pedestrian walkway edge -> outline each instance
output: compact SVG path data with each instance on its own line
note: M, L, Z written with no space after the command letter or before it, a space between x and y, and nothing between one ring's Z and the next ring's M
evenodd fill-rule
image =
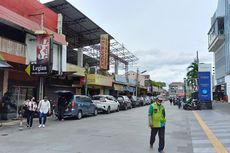
M216 151L216 152L221 153L228 153L227 149L224 146L220 141L211 130L208 126L203 120L200 116L196 111L193 111L193 113L195 117L204 131L207 136L209 140L212 144L214 147Z

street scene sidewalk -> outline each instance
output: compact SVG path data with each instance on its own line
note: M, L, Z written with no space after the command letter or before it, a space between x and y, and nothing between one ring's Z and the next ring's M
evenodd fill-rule
M80 120L74 120L70 119L60 122L50 117L47 122L47 127L41 130L37 126L38 124L35 118L33 129L29 129L25 128L23 131L19 131L17 121L4 123L2 128L0 128L0 136L1 150L8 153L14 153L19 151L38 153L42 151L52 153L66 152L71 153L138 153L142 152L147 153L156 152L158 147L158 136L152 150L149 147L149 142L150 130L148 127L147 118L148 106L144 106L126 111L122 111L118 113L106 114L99 115L95 117L87 117ZM176 108L178 106L170 106L169 102L165 102L167 120L166 131L166 138L165 153L212 153L217 152L204 131L195 117L192 111L188 111ZM196 111L196 112L208 126L228 151L229 153L229 143L230 115L226 108L230 106L229 104L213 104L213 110L206 110ZM34 146L28 150L23 150L21 144L26 144ZM21 140L17 138L24 138ZM66 144L63 146L60 144Z

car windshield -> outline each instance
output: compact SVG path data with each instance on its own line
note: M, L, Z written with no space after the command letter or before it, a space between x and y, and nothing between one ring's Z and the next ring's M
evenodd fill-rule
M92 100L100 100L101 96L94 96L93 95Z
M120 101L124 99L122 97L118 97L117 100Z

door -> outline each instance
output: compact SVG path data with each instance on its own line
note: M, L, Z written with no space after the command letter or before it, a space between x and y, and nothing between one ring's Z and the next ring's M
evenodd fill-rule
M93 114L94 112L95 107L91 99L87 97L84 99L86 99L86 103L87 109L88 114Z
M117 109L116 103L115 102L112 96L108 96L109 104L111 106L111 110L113 110L113 111Z

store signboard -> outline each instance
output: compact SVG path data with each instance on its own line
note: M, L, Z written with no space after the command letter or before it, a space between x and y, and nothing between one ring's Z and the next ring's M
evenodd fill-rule
M210 72L199 72L199 79L198 81L199 85L198 89L200 90L198 90L199 98L200 102L211 102L211 83Z
M198 80L198 93L199 101L202 102L211 102L212 98L211 79L211 65L209 64L201 64L199 65Z
M109 70L109 52L110 48L109 35L107 34L102 34L100 37L100 68L105 70Z
M49 64L50 60L50 42L51 44L50 36L48 35L37 35L37 43L36 48L37 54L36 52L37 58L37 64Z
M129 85L136 85L137 83L136 82L138 81L129 79Z
M30 74L33 75L48 75L49 71L48 65L33 64L31 64L30 67Z
M92 85L107 86L112 87L112 82L113 82L111 77L107 76L105 76L97 74L91 74L87 75L87 84Z
M121 83L127 83L126 77L124 76L119 75L115 75L115 81Z
M123 91L124 89L124 87L122 85L114 84L114 90L119 91Z

